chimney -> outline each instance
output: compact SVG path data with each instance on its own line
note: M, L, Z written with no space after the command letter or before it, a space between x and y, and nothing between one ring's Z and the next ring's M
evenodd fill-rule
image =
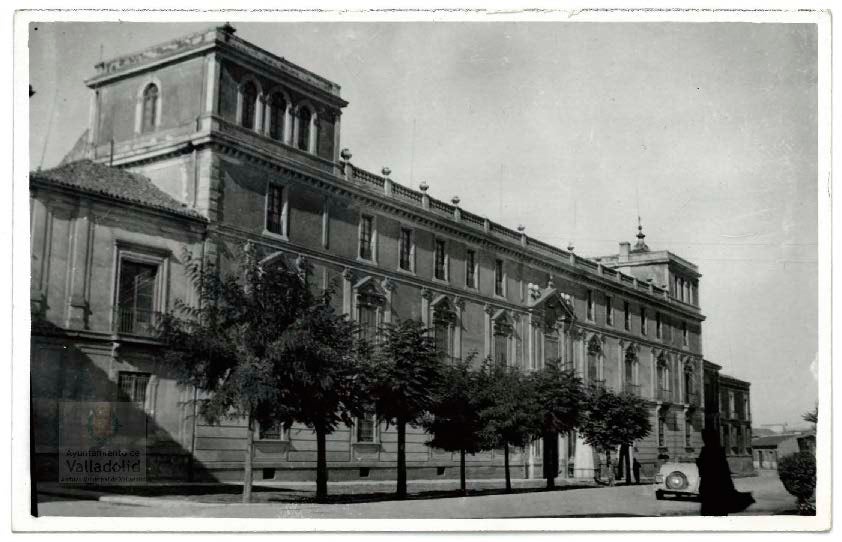
M622 262L628 261L630 250L630 242L619 242L619 261Z

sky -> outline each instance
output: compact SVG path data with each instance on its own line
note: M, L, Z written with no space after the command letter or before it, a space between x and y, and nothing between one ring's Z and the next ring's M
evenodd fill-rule
M817 35L815 25L756 23L389 22L349 23L233 23L239 36L338 83L350 104L342 115L342 146L352 150L352 163L375 172L388 165L396 182L415 187L423 180L430 185L429 194L446 201L458 194L462 207L513 228L522 223L529 235L564 248L572 242L581 256L616 254L620 241L633 241L639 214L650 249L668 250L700 266L704 357L724 367L722 372L751 382L753 425L777 424L802 425L801 415L816 404L817 306ZM30 82L37 93L30 101L31 168L56 166L88 124L89 91L84 84L98 62L214 25L199 23L36 23L30 26Z

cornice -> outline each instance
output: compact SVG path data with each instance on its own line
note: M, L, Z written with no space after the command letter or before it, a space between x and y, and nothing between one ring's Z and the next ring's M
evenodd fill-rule
M185 137L181 143L175 142L169 146L168 154L149 152L130 157L124 156L119 157L119 165L126 166L160 160L161 156L179 154L178 145L182 145L181 153L207 146L231 156L235 156L283 174L290 179L327 193L334 198L338 197L357 201L370 208L382 211L400 218L410 218L416 223L491 250L560 277L586 282L661 309L666 313L674 313L684 318L700 322L706 319L697 309L675 305L660 296L626 286L615 278L609 278L586 268L584 264L578 265L540 254L513 240L509 241L478 230L468 225L402 200L390 197L308 164L277 155L238 139L232 135L212 130ZM325 170L330 163L337 169L341 165L324 160ZM583 261L582 257L576 257L577 261Z

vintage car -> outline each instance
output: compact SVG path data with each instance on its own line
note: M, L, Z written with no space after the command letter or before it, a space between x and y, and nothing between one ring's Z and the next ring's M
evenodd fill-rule
M693 497L697 497L699 493L699 486L700 478L698 468L695 462L687 461L680 462L670 462L662 465L655 477L656 490L655 495L658 500L662 499L667 495Z

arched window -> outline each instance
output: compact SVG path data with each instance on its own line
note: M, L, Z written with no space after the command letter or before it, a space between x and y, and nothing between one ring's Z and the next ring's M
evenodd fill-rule
M456 322L456 315L455 311L448 300L444 298L434 307L433 314L433 327L435 343L438 351L448 359L451 359L454 355L454 330Z
M637 395L639 395L640 389L639 385L637 385L637 372L636 368L638 359L636 352L633 346L629 346L625 351L624 360L624 391Z
M158 108L159 90L156 84L151 83L143 90L142 101L142 123L141 132L147 132L154 131L156 128Z
M587 352L587 379L589 384L599 386L604 382L600 379L599 362L599 357L602 351L599 339L595 335L588 341Z
M544 322L544 362L560 362L562 357L561 347L559 337L559 324L562 317L561 310L558 305L559 301L550 299L545 305Z
M286 102L282 94L278 92L272 95L269 102L269 136L273 139L282 141L284 136L284 124L285 118Z
M684 404L696 404L695 382L693 366L688 363L685 367L684 374Z
M308 107L303 107L299 109L298 120L299 125L298 134L298 140L296 143L298 148L305 151L309 149L310 130L310 126L312 118L312 113Z
M492 324L493 354L493 358L495 362L506 365L511 361L509 351L510 340L513 334L513 324L504 311L500 311L493 319Z
M657 382L658 386L657 395L658 400L667 401L671 400L670 393L670 373L668 361L662 353L658 358L657 363Z
M253 82L249 81L243 86L242 94L241 125L248 129L254 129L255 125L255 120L257 97L257 87Z
M383 322L383 313L386 300L386 293L380 285L371 277L365 277L353 286L355 298L355 314L360 338L372 345L378 342L380 335L380 328Z

